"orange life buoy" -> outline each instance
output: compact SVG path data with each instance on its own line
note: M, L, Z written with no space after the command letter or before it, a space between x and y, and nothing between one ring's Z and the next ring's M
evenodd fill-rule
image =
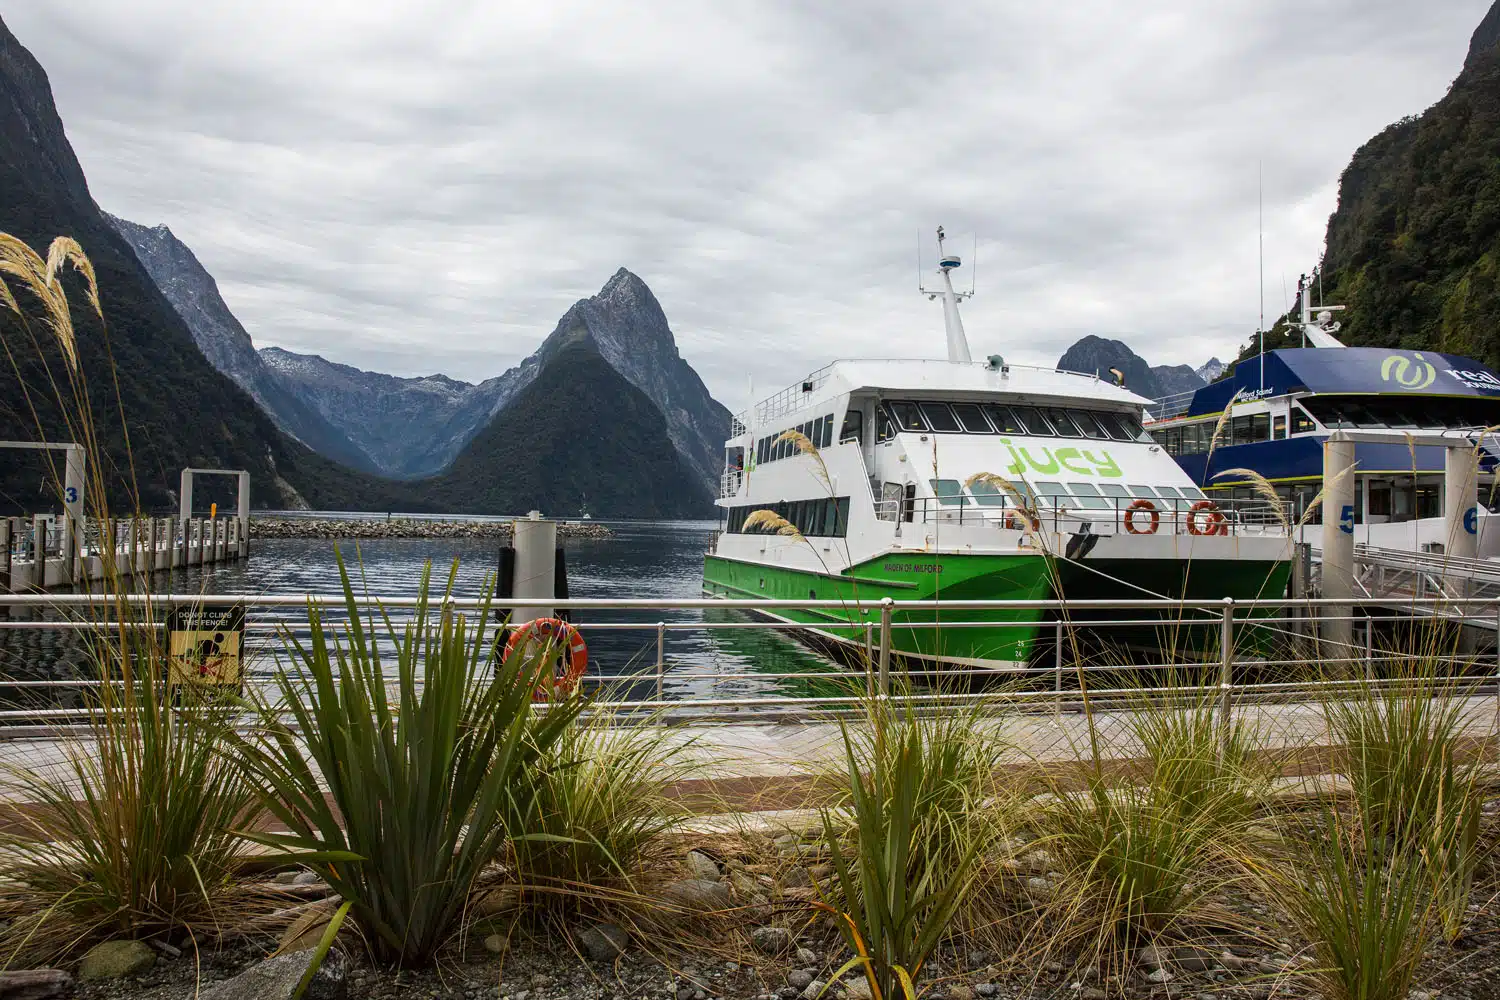
M1220 534L1228 534L1224 515L1217 508L1213 501L1205 499L1192 503L1187 516L1187 529L1190 534L1196 536L1210 536ZM1201 524L1199 514L1207 515Z
M537 688L533 696L534 700L547 700L551 689L567 695L574 689L587 668L587 648L580 631L569 623L557 618L541 618L524 623L512 631L507 640L502 661L508 660L513 653L532 641L542 643L544 656L557 655L553 676Z
M1124 525L1128 533L1135 535L1145 534L1149 535L1157 532L1160 522L1160 513L1155 504L1143 498L1134 500L1127 508L1124 515ZM1142 511L1149 512L1149 525L1143 530L1137 527L1135 521L1135 515Z

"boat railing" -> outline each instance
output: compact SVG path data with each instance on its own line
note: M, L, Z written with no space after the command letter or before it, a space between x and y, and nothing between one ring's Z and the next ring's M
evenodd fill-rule
M719 498L724 499L737 497L743 488L745 476L743 468L726 467L721 474L720 481Z
M753 426L759 428L785 414L794 412L804 406L811 395L821 389L831 375L832 363L809 374L794 384L755 404L753 408L754 418ZM743 434L751 425L749 418L751 411L747 410L732 415L731 437Z
M1183 415L1187 412L1195 395L1197 390L1168 395L1154 401L1146 409L1153 420L1164 420Z
M954 496L876 499L876 515L879 520L912 523L982 527L1020 531L1044 529L1056 533L1130 534L1135 535L1282 535L1290 533L1292 506L1289 501L1276 504L1261 498L1199 500L1195 499L1090 497L1085 499L1069 495L1040 495L1024 505L1008 494L987 494L979 498L966 494Z

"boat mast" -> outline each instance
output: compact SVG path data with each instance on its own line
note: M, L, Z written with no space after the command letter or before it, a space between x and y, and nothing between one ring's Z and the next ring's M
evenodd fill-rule
M932 300L941 295L943 299L944 317L948 356L950 362L967 364L973 362L958 307L961 300L972 295L974 291L956 292L952 285L950 272L962 265L960 256L944 254L945 231L941 225L936 230L940 257L939 270L943 283L942 290L929 290L919 284L919 290Z

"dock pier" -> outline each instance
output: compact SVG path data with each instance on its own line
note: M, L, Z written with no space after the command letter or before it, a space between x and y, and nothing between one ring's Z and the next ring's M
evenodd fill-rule
M107 579L145 577L183 567L216 563L247 558L249 551L249 474L246 470L188 469L182 470L178 517L89 518L83 514L81 459L74 459L73 446L43 446L70 449L63 515L40 514L0 519L0 588L13 593L73 586ZM238 509L234 516L193 517L193 478L207 474L234 476L238 478Z

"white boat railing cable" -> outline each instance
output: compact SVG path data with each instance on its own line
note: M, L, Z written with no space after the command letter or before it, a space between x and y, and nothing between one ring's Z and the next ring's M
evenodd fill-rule
M493 600L453 597L428 603L467 611L489 604L498 632L509 609L547 607L568 611L583 633L638 632L643 649L620 674L589 673L584 681L595 693L593 711L668 710L675 714L719 711L727 719L758 713L806 715L853 710L863 689L889 696L912 680L910 696L922 703L955 704L992 699L998 707L1028 711L1076 706L1079 680L1088 677L1091 699L1157 694L1186 695L1212 684L1228 705L1260 699L1323 698L1351 681L1328 678L1330 667L1353 667L1366 680L1410 657L1375 647L1374 620L1337 599L1169 600L909 600L638 599ZM176 605L233 602L247 608L246 681L253 687L273 685L277 673L295 663L284 641L308 628L306 609L315 605L335 629L347 600L343 594L218 594L110 595L0 594L11 615L48 611L66 616L58 620L17 620L0 615L0 644L7 632L47 629L71 632L121 627L106 613L118 602L152 613L146 627L158 628L157 613ZM736 612L842 611L822 629L847 632L843 661L827 657L819 670L754 669L743 652L729 651L738 662L722 666L701 651L673 652L668 638L686 632L725 636L752 631L784 636L811 630L806 623L785 619L671 620L672 614L709 610ZM1057 666L1050 635L1070 644L1076 631L1144 626L1224 630L1241 645L1227 659L1205 647L1179 660L1158 656L1131 662L1096 652L1091 660ZM894 646L892 635L971 628L1033 629L1036 655L1024 666L1002 671L980 665L924 660ZM1500 674L1500 599L1439 597L1406 601L1407 613L1475 627L1497 637L1496 653L1440 656L1441 673L1456 682L1494 687ZM16 696L96 687L97 679L0 679L0 713L0 739L15 725L86 722L89 709L51 704L17 705ZM415 597L362 596L355 599L360 611L385 609L397 625L409 619ZM1333 615L1351 623L1355 639L1339 655L1316 630ZM641 621L590 621L590 612L642 611ZM1030 613L1030 620L997 621L982 612ZM954 620L908 621L906 617L941 611ZM1305 679L1266 681L1267 670L1282 677L1301 669ZM1157 671L1181 678L1178 686L1162 686ZM1139 686L1121 686L1124 677L1143 678ZM1268 639L1288 640L1268 649Z

